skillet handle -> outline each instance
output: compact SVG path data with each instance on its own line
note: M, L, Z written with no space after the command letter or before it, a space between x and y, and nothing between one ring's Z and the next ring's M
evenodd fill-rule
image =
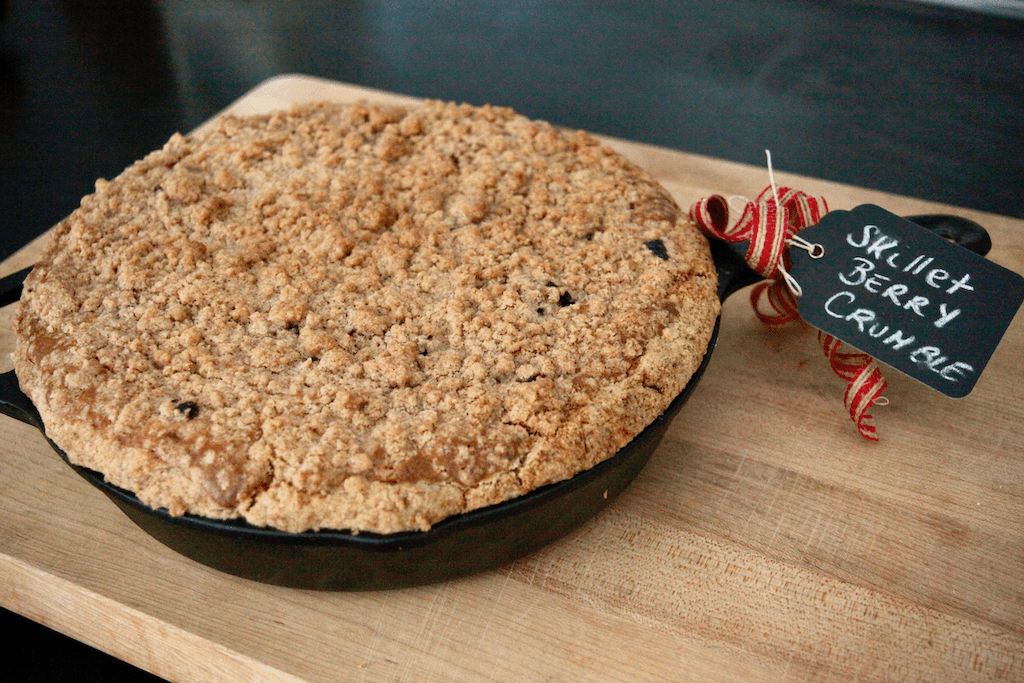
M709 239L709 245L718 275L718 298L723 302L733 293L749 285L762 281L762 277L747 265L745 258L748 242L729 243L716 239Z
M709 242L719 278L718 296L722 302L735 291L764 279L746 265L745 256L749 245L748 241L729 243L712 238ZM905 217L910 221L979 255L984 256L988 253L992 245L991 239L985 228L972 220L958 216L943 214L928 214Z
M906 219L981 256L986 256L992 246L992 241L984 227L969 219L958 216L943 214L925 214L905 217Z
M38 412L30 400L21 390L14 370L0 374L0 413L7 415L42 430L43 424ZM24 281L27 276L32 271L32 266L0 279L0 307L6 306L15 302L20 298Z

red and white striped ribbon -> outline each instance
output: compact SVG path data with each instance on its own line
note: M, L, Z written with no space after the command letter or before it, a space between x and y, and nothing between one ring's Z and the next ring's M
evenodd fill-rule
M844 403L862 436L870 440L878 440L873 418L867 411L878 399L887 386L877 362L868 355L860 352L845 351L841 341L819 330L818 338L834 372L849 383L844 396Z
M786 255L785 242L805 227L816 224L828 210L825 198L807 195L801 191L785 187L778 188L778 202L770 185L753 201L748 201L736 223L730 226L728 202L723 196L715 195L700 200L691 207L691 216L706 234L731 243L750 240L745 260L753 270L769 280L779 280L779 267Z
M696 201L691 208L691 217L706 235L731 243L749 241L745 260L749 267L766 279L751 289L751 304L756 315L765 325L778 326L800 319L796 297L787 276L790 265L787 241L804 228L816 224L828 210L825 199L786 187L775 188L769 185L754 201L747 202L738 220L730 226L728 201L718 194ZM842 351L842 343L829 335L819 332L819 340L834 372L848 382L844 402L861 435L869 440L877 440L877 434L869 410L887 386L876 361L865 353Z

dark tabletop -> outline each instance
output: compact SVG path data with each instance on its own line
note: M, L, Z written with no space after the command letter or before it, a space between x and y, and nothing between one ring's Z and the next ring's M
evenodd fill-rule
M267 78L284 73L310 74L417 96L510 106L529 116L557 124L761 166L770 148L774 168L1024 219L1024 3L1000 3L1003 12L958 10L939 3L786 0L529 2L281 2L250 0L119 2L108 0L0 0L0 259L5 258L73 210L99 177L111 177L175 133L191 129ZM9 613L0 613L0 621L14 623L37 644L17 658L40 663L23 680L132 680L141 673Z

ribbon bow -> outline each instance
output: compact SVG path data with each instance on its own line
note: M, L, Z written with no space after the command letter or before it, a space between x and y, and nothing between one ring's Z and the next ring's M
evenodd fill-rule
M696 201L690 209L691 217L705 234L729 243L749 242L745 259L749 267L766 279L751 289L751 304L756 315L765 325L776 326L786 324L800 319L796 297L800 294L799 285L789 275L790 262L787 246L803 228L816 224L828 210L825 199L790 188L769 186L753 201L747 202L738 220L730 226L728 201L718 194ZM866 354L843 350L842 342L827 334L819 332L819 342L834 372L848 382L844 403L861 435L870 440L877 440L877 434L869 410L887 386L876 361Z

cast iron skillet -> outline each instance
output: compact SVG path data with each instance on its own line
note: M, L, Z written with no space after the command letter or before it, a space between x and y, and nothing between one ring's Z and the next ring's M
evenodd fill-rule
M166 546L195 561L232 575L270 584L315 590L370 590L405 587L438 582L501 566L570 533L606 506L635 478L660 442L670 422L690 396L707 368L718 333L717 322L702 364L682 392L656 420L613 457L568 480L543 487L518 498L442 520L426 532L407 532L388 535L334 531L291 533L253 526L245 522L213 520L194 516L172 516L164 509L153 509L141 503L134 494L105 482L100 473L71 464L73 469L108 496L136 524ZM747 246L712 241L712 250L720 280L718 292L720 299L760 279L742 260ZM984 256L991 246L987 232L978 224L952 215L912 216L913 221ZM0 375L0 411L44 431L38 411L20 390L14 371ZM19 300L23 281L31 267L0 280L0 307ZM66 455L51 442L54 449L67 461Z

